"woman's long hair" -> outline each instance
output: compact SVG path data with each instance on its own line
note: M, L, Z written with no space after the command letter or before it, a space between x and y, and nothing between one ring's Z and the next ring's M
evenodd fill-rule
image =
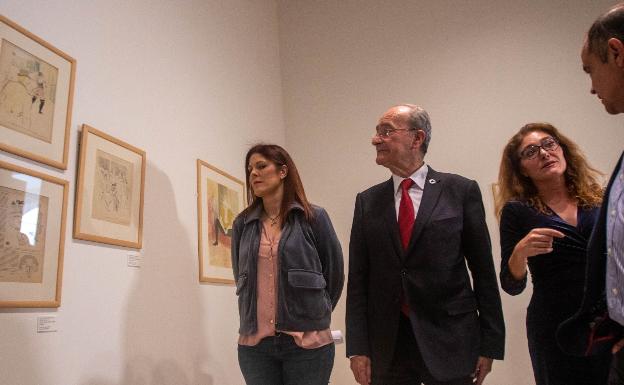
M519 148L524 137L533 132L543 132L554 138L562 149L567 165L564 175L566 187L571 196L576 200L578 205L585 208L597 206L602 202L603 188L598 181L602 173L590 166L584 155L576 143L560 133L555 127L547 123L530 123L521 128L509 141L504 149L499 169L498 184L495 195L495 213L499 219L503 207L509 200L519 200L526 201L542 213L550 214L550 210L539 197L537 189L532 180L521 172Z
M311 205L306 197L303 185L296 167L293 160L285 149L278 145L272 144L256 144L250 148L246 155L244 167L245 166L247 202L250 205L242 212L246 214L262 203L262 198L256 196L250 184L250 170L248 167L250 158L253 154L257 154L261 155L274 164L278 169L283 166L286 166L287 170L286 176L283 180L283 197L280 210L283 219L282 224L284 223L292 204L296 202L302 206L306 220L311 221L313 218L313 213Z

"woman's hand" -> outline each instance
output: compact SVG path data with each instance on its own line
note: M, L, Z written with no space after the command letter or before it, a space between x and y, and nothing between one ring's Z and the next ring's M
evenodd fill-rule
M553 251L552 243L554 238L564 238L564 234L556 230L548 228L536 228L531 230L528 234L517 243L513 251L509 261L509 265L510 271L514 278L518 280L523 279L526 274L526 267L528 258L538 255L549 253Z

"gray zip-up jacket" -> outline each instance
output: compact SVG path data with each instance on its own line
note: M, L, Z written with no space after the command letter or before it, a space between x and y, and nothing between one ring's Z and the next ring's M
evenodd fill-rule
M276 330L295 331L325 330L330 327L331 313L341 295L344 282L344 270L342 250L327 212L323 208L313 205L313 221L306 221L302 206L294 204L289 211L281 234L278 249L279 257L278 294L276 324ZM257 330L257 262L261 232L261 215L264 208L260 205L248 213L240 215L234 220L231 253L234 276L238 298L240 321L239 333L243 335L254 334Z

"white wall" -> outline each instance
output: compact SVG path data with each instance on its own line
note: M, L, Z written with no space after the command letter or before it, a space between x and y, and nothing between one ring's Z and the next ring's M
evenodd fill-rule
M595 166L609 173L624 144L621 117L609 117L588 90L590 82L580 70L579 52L583 34L593 19L611 3L606 1L450 1L420 2L359 0L325 1L282 0L278 6L272 0L121 1L72 1L2 0L0 12L74 57L78 62L68 170L63 172L2 152L0 159L70 180L70 204L74 199L78 128L84 122L148 151L143 266L138 270L125 267L127 249L71 239L72 206L68 210L62 307L57 310L0 310L0 384L17 385L211 385L241 384L235 349L237 321L235 298L231 287L197 284L195 158L201 158L242 179L242 155L249 144L261 139L286 144L302 173L309 197L329 210L346 254L355 193L388 177L387 171L375 165L370 139L377 117L394 102L421 103L432 115L434 133L427 161L436 169L459 173L478 180L484 192L497 264L499 260L497 228L491 212L489 186L495 179L502 145L524 122L549 120L582 145ZM488 385L532 384L524 331L524 315L530 292L516 298L503 295L508 334L506 361L496 363ZM342 344L338 346L332 384L353 384ZM34 322L39 314L57 314L59 332L37 335ZM344 329L344 296L335 314L333 327Z
M581 70L579 54L584 34L595 17L608 8L612 1L493 1L489 0L459 1L443 0L435 1L353 0L331 1L281 0L279 4L280 43L285 99L286 142L296 161L311 200L327 208L347 253L355 193L388 178L388 171L374 164L374 152L370 139L379 116L391 105L405 102L421 104L430 112L433 126L432 140L426 161L438 170L458 173L477 180L483 191L493 244L496 264L500 264L498 229L493 214L490 184L496 180L501 152L505 143L523 124L533 121L550 121L580 144L593 164L609 174L624 146L624 121L619 117L608 116L595 96L589 95L589 79ZM497 361L487 383L493 385L526 385L534 383L527 349L524 320L531 289L515 299L502 293L507 332L506 361ZM343 345L338 347L332 383L353 384ZM334 315L334 327L344 328L344 297Z
M66 1L2 0L0 12L77 59L77 72L68 169L63 172L2 152L0 159L71 181L66 239L62 305L58 310L0 310L0 385L149 385L243 384L236 358L237 309L233 286L200 285L198 281L195 158L200 158L244 180L243 157L249 145L261 139L285 143L278 43L277 6L273 0L117 1ZM143 265L140 269L126 268L127 249L71 239L79 127L83 122L147 151ZM46 334L36 334L36 315L56 314L59 332Z

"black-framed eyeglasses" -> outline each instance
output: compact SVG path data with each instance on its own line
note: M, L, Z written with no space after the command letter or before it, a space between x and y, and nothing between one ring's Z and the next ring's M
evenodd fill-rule
M530 145L526 147L521 151L520 156L523 159L530 160L535 158L539 153L541 148L542 149L548 152L552 152L556 150L559 146L557 140L552 137L546 137L540 141L540 145Z
M411 129L413 128L407 129L396 129L388 127L381 127L376 129L375 137L376 136L377 136L381 138L387 138L391 136L394 132L401 131L416 131L416 129Z

